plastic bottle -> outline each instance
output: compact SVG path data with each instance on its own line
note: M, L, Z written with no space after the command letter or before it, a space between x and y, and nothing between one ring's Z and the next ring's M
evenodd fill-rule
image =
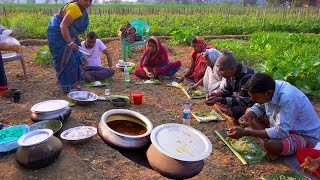
M130 78L128 66L125 66L124 68L125 82L126 87L128 87L129 86Z
M188 125L190 126L191 116L191 105L189 101L186 101L184 110L183 111L183 124Z

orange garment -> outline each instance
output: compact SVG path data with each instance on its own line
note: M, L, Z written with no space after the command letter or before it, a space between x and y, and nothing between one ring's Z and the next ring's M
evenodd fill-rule
M194 63L194 70L192 75L192 79L189 79L192 81L196 83L197 82L204 76L206 69L207 65L205 62L205 54L204 56L206 49L216 48L215 47L211 45L207 45L204 40L198 37L196 37L198 46L200 50L200 52L196 52L195 50L192 50L191 55L190 65L191 67Z

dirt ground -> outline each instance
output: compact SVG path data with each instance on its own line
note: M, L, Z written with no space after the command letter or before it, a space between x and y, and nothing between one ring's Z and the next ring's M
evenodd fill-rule
M16 162L14 152L0 154L0 179L6 180L13 179L107 179L167 179L151 168L145 156L144 152L122 151L117 150L106 145L97 134L91 141L80 145L73 145L63 141L63 149L58 159L50 165L42 169L32 170L25 169ZM57 94L55 70L52 66L45 66L37 65L33 57L40 45L31 44L22 46L27 67L28 79L27 83L20 78L23 74L22 67L19 61L4 64L11 89L16 87L22 91L21 103L14 103L8 98L0 97L0 122L11 125L25 124L32 125L30 108L35 104L45 100L60 99L70 100L63 94ZM252 165L243 165L213 131L233 125L229 121L220 122L199 123L194 119L192 119L191 125L202 132L211 140L213 147L212 155L205 159L204 169L192 179L258 179L262 176L271 174L278 171L291 171L287 165L280 161L271 162L266 160ZM108 87L113 95L127 95L131 92L141 91L145 93L142 105L129 105L127 108L141 113L150 119L155 127L164 123L181 123L183 106L187 98L182 90L165 86L173 80L164 80L161 85L135 85L131 83L137 80L132 74L130 88L125 88L123 72L117 71ZM78 106L72 107L72 113L68 121L64 123L62 130L81 125L97 126L103 113L114 108L110 102L104 101L98 101L88 106ZM176 76L181 76L188 62L190 47L182 46L168 46L170 60L182 59L183 66ZM118 39L107 43L107 47L112 51L114 66L121 57L121 43ZM211 109L200 100L191 100L192 109ZM137 63L143 50L144 49L135 47L132 56L129 61ZM99 95L104 95L104 87L89 88L85 87L82 89L94 92ZM320 103L318 99L312 102L320 116Z

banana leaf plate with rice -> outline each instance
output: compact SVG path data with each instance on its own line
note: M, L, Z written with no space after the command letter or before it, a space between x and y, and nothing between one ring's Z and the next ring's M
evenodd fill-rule
M199 122L203 122L216 121L221 121L226 120L221 116L214 110L206 110L204 111L193 112L191 113L194 118Z
M302 176L296 172L290 171L292 172L283 172L285 173L278 172L271 174L273 175L267 176L262 176L261 179L264 180L292 180L290 179L295 180L307 180L310 178L307 178L303 176Z
M161 81L157 79L151 79L147 80L139 80L134 83L134 84L138 85L153 84L157 84L155 85L160 84L161 84Z
M239 139L234 139L227 137L227 131L223 130L215 130L215 132L220 138L229 148L238 158L243 164L250 164L259 162L263 159L265 154L261 147L256 144L250 137L245 136Z
M91 87L96 87L109 85L109 81L107 80L102 80L100 81L85 82L84 85L84 86Z
M205 98L207 94L207 93L202 87L198 87L194 90L190 91L188 91L188 88L191 86L186 86L182 88L182 91L186 94L189 99L198 99Z

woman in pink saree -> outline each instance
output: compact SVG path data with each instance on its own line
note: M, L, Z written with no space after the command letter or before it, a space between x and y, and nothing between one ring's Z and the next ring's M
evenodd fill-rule
M181 61L171 62L169 62L166 48L163 46L160 39L156 37L150 37L147 41L145 49L140 61L140 67L135 70L134 73L137 77L143 79L147 79L158 78L162 76L168 77L172 77L179 69L181 65Z
M196 83L201 79L202 79L205 73L207 65L205 61L205 55L206 49L216 48L214 46L206 44L204 40L198 37L194 37L196 38L193 38L192 43L193 51L192 49L191 55L190 66L186 73L179 79L179 82L183 82L186 78L187 79L195 83Z

